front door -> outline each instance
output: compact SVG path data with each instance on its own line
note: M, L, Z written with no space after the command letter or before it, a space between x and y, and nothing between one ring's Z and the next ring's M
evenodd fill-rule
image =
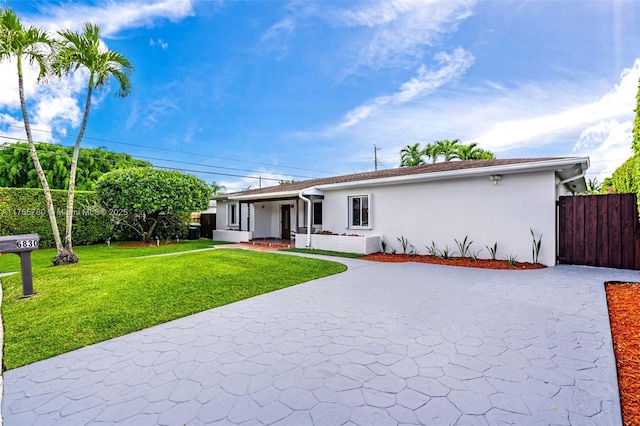
M290 205L281 205L281 239L290 239L291 229L291 224Z

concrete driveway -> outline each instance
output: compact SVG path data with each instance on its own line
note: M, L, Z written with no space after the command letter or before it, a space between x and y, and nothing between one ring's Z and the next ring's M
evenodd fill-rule
M388 264L342 259L350 267L347 272L238 302L85 348L5 373L3 412L6 425L56 424L197 425L209 424L282 425L508 424L621 425L616 373L603 282L609 280L640 281L638 272L562 266L534 271L498 271L419 264Z

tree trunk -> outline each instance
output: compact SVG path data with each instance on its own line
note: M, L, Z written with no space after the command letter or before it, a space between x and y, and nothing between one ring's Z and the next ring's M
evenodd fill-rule
M42 185L46 203L47 210L51 226L54 239L58 253L62 251L63 248L54 208L50 189L45 175L39 160L38 155L33 140L27 111L24 91L21 56L17 56L17 61L19 85L19 93L22 112L30 153L38 176Z
M92 93L93 79L93 73L90 77L84 114L81 128L75 143L70 170L68 189L68 196L65 219L66 219L64 247L53 260L54 264L60 264L77 263L79 259L77 255L73 252L72 243L73 212L74 204L75 181L76 179L79 151L83 136L86 129L90 107Z
M150 242L151 237L154 230L159 221L158 216L147 219L147 221L151 221L151 225L149 227L148 231L144 232L143 237L144 242Z

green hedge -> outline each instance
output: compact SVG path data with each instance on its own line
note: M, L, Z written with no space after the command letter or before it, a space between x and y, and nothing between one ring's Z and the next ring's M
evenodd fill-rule
M28 188L0 188L0 236L35 233L40 235L40 247L55 247L44 196L42 189ZM113 234L110 219L91 206L96 206L98 198L94 192L82 191L75 191L74 223L72 238L74 245L85 245L104 241ZM52 190L52 196L56 212L58 226L62 237L64 234L67 190Z

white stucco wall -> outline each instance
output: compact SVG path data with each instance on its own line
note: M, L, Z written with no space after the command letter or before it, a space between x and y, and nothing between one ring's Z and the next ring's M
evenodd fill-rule
M216 228L219 230L235 230L239 229L239 225L229 225L227 222L227 205L232 203L235 204L239 204L235 201L217 201L216 224ZM242 220L242 230L247 230L247 217L248 213L249 205L243 203L240 210L239 215L239 219ZM251 221L253 222L254 218L253 217L254 213L252 207L251 212Z
M281 205L290 205L290 228L292 233L296 230L295 225L295 216L296 214L295 201L288 201L274 201L256 202L249 205L243 202L241 211L242 225L242 230L247 230L247 209L251 208L250 217L250 228L253 238L281 238ZM231 226L227 224L227 205L234 201L219 201L216 218L216 224L218 229L226 230L229 229L238 229L238 226ZM299 202L300 210L299 216L300 218L300 226L304 226L302 223L302 202Z
M422 255L426 253L426 247L434 240L438 248L457 248L454 239L463 240L466 235L473 241L472 250L476 251L482 249L479 258L488 258L489 254L485 246L498 242L498 258L504 258L509 255L516 255L520 261L532 261L532 240L529 228L533 229L537 235L543 234L539 262L554 266L556 257L555 206L556 192L554 172L541 172L515 175L504 175L498 184L494 185L487 177L468 178L424 183L325 191L323 229L338 233L356 233L364 235L382 235L388 244L388 250L394 248L399 252L403 251L397 238L404 235ZM370 219L372 229L348 229L347 224L347 196L371 194Z
M539 261L547 265L554 265L556 261L556 202L557 193L555 173L550 171L524 174L505 174L495 186L486 176L436 181L421 183L333 190L324 190L322 229L337 233L352 233L371 236L379 235L385 238L389 252L394 248L399 252L403 252L397 237L405 236L420 254L426 254L426 247L434 241L439 249L457 250L455 239L462 241L466 236L473 241L472 251L480 251L479 258L489 258L489 253L485 246L498 242L498 258L503 259L509 256L517 256L519 261L532 261L532 240L529 228L533 229L538 236L542 233L542 244ZM254 238L280 237L280 205L285 204L294 205L291 209L291 230L295 230L295 201L255 203L251 213L251 228ZM370 229L356 229L348 227L348 196L370 195ZM226 202L218 202L217 229L230 229L226 222ZM303 202L298 202L299 226L305 226ZM243 230L246 230L246 214L247 204L242 204Z
M271 218L273 210L273 203L255 203L252 212L252 226L254 238L267 238L272 236L271 227Z
M309 239L306 234L300 234L296 237L295 244L295 248L308 248L322 250L326 250L349 253L371 254L381 251L381 236L370 236L364 237L333 235L312 234Z

